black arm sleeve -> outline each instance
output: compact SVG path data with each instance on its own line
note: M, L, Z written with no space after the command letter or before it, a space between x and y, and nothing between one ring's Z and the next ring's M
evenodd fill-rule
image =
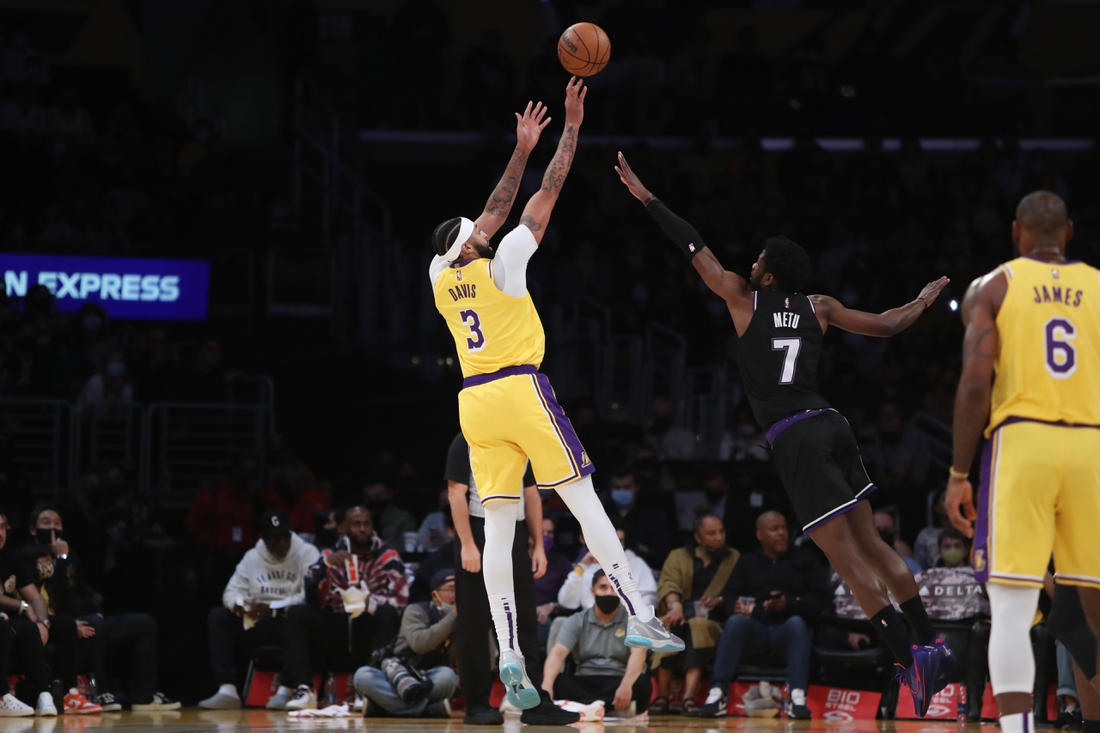
M690 261L706 244L692 225L675 214L661 201L655 197L646 202L646 209L655 220L667 236L679 247Z

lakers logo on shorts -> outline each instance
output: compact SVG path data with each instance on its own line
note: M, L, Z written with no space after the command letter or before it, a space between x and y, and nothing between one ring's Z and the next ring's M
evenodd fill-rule
M978 573L984 570L986 566L985 549L979 549L974 552L973 564L974 568Z
M586 452L582 451L581 456L581 466L584 467L591 465L591 462L588 457Z

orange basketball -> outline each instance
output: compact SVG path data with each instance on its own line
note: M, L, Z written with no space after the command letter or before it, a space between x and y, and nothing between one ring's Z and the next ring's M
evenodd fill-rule
M557 49L559 59L565 69L571 74L582 77L592 76L604 68L610 57L610 42L605 32L598 26L592 23L581 22L567 28L560 38Z

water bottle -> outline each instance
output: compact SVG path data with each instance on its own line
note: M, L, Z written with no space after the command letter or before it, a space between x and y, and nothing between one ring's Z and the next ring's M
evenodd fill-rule
M959 683L957 699L957 721L959 725L966 725L968 713L967 687L965 683Z
M328 706L337 704L337 687L335 678L333 674L329 672L324 685L323 699L325 706Z

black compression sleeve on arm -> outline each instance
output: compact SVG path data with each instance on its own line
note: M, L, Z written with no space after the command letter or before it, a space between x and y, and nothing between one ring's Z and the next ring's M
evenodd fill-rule
M681 250L690 261L706 244L693 226L669 210L667 206L654 196L645 203L646 209L655 220L664 232Z

